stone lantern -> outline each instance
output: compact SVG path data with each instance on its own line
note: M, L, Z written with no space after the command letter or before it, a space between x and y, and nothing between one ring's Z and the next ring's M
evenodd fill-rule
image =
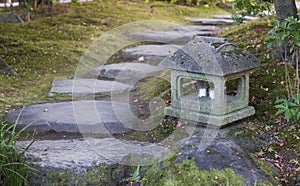
M237 46L228 42L223 38L201 37L196 37L194 39L170 56L161 61L160 66L171 69L171 106L165 109L165 114L183 119L190 120L218 127L222 127L235 121L245 118L255 113L254 107L248 106L249 100L249 71L260 66L260 61L247 51L239 49Z

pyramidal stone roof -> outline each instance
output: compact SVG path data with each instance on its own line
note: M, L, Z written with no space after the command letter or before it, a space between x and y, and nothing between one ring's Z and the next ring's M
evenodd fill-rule
M218 76L224 76L250 70L260 66L260 62L257 58L247 51L239 48L235 45L229 42L223 38L218 38L198 36L184 46L173 54L169 56L160 62L159 66L163 67L182 71L200 73Z

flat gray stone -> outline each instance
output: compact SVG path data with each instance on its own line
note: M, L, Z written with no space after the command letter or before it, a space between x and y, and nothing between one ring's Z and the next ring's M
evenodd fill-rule
M211 25L229 25L234 23L234 21L230 19L226 19L210 18L186 18L186 20L194 24Z
M131 86L119 82L103 80L91 79L67 79L55 78L52 84L52 87L50 91L50 97L53 93L66 94L72 96L78 96L99 95L109 95L112 93L119 93L128 92L131 88Z
M123 50L121 56L126 59L137 59L140 57L144 57L144 58L149 60L154 59L163 59L163 58L173 54L175 52L180 48L183 46L177 45L141 45L136 47L130 48Z
M18 16L14 14L5 14L1 13L0 16L0 23L20 23L24 21Z
M174 44L172 43L179 44L184 44L190 41L196 36L213 36L215 33L211 31L192 31L188 32L184 31L185 32L177 31L152 31L148 32L142 32L136 33L132 36L135 38L142 41L157 42L169 44Z
M232 19L232 15L230 14L220 14L218 15L214 15L213 18L222 19ZM251 16L246 16L244 17L245 21L249 21L259 19L259 17Z
M211 26L207 25L209 26L199 25L176 25L178 26L174 26L172 29L176 31L186 32L190 32L205 31L210 31L215 32L213 31L217 30L217 27L215 26Z
M4 59L0 58L0 74L4 74L17 76L19 74L15 71L8 65L7 64Z
M109 171L117 175L103 175L110 179L103 179L104 182L93 183L93 185L116 185L117 182L123 179L121 172L121 168L120 164L131 165L137 166L138 165L147 165L154 161L157 158L163 157L167 151L164 147L149 143L143 142L132 142L110 138L97 139L89 138L82 138L84 139L62 140L52 141L48 140L42 141L35 141L32 145L26 152L25 156L29 159L29 163L39 170L39 174L35 176L30 174L29 181L30 185L45 185L45 181L48 180L51 184L51 173L56 172L65 172L69 173L71 185L80 185L83 180L80 180L80 177L85 177L88 171L93 171L97 176L97 173L102 174L104 173L99 171L99 167L103 166L115 171ZM25 148L31 141L18 142L18 145ZM77 179L78 183L73 183ZM119 170L113 170L117 168Z
M110 78L120 80L128 80L133 78L134 79L144 77L153 74L162 70L162 68L142 63L117 63L119 64L114 64L106 65L98 67L91 69L91 73L99 77Z
M16 122L18 116L20 115L17 126L17 129L21 129L31 124L27 130L47 131L52 130L57 132L88 133L107 135L126 132L131 132L130 127L123 125L124 121L121 122L119 118L126 120L127 118L127 123L130 123L132 115L131 111L126 103L113 102L107 101L97 101L77 101L69 102L51 103L34 105L18 110L12 112L7 115L6 120L7 122L12 124Z

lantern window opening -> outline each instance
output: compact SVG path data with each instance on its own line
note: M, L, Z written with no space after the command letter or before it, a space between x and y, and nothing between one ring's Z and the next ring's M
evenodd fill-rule
M203 80L187 77L182 77L184 78L180 78L180 93L179 91L180 97L193 97L210 99L214 99L215 97L215 91L214 93L215 88L214 84L215 83L204 80Z

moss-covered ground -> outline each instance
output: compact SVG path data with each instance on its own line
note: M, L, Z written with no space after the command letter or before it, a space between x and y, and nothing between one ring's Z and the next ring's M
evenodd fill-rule
M53 77L61 77L72 78L81 56L92 42L100 35L123 24L140 20L165 20L178 23L184 23L184 17L209 17L213 14L221 14L227 12L213 5L208 8L203 6L199 7L190 7L167 4L163 3L147 4L142 1L122 1L100 0L99 1L81 4L55 4L53 17L50 18L47 7L41 7L37 10L31 12L33 22L18 24L0 24L0 57L6 60L9 65L20 74L16 77L4 75L0 75L0 109L1 119L11 109L27 105L38 103L62 101L70 100L70 97L61 97L47 98ZM267 33L272 27L272 20L264 19L237 26L231 27L222 35L242 48L248 50L261 60L263 66L251 73L250 88L250 104L256 108L256 114L247 120L247 124L237 129L236 134L243 138L258 134L267 133L273 140L269 143L259 146L252 152L259 159L274 165L279 171L276 177L284 185L295 185L299 179L300 166L299 162L300 146L299 124L288 123L280 117L275 116L274 103L276 99L285 97L284 72L284 67L280 61L271 58L273 52L266 50L266 43L264 39ZM170 120L166 118L166 122L161 124L162 127L149 134L159 139L164 135L168 135L175 127ZM150 139L138 133L132 137L146 140ZM23 10L14 9L23 16ZM163 98L168 102L167 97ZM150 88L150 86L140 85Z

